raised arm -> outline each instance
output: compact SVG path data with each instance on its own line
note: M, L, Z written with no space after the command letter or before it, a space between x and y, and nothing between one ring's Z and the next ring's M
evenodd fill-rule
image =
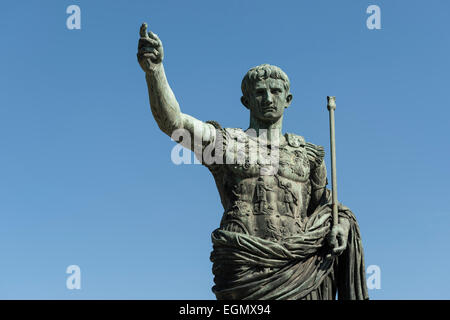
M181 112L179 105L172 90L169 85L167 80L162 62L164 55L163 45L158 36L151 31L147 32L147 24L143 23L140 29L140 36L137 57L141 68L145 71L151 109L153 116L161 130L168 135L172 137L173 132L178 129L184 129L189 131L192 143L184 146L194 150L194 141L200 141L204 146L214 142L215 130L213 126Z

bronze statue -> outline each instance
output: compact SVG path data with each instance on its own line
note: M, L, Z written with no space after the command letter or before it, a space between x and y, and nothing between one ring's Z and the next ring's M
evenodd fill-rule
M211 255L215 285L212 289L218 299L335 299L337 291L339 299L368 299L365 276L363 252L359 229L355 217L349 208L339 204L333 224L331 194L327 187L327 176L323 147L305 141L303 137L293 134L281 134L284 111L292 102L288 77L280 68L265 64L249 69L242 82L242 103L250 112L250 124L247 130L236 128L223 128L215 121L201 121L181 112L177 101L167 81L162 62L164 54L162 43L156 34L147 31L147 24L142 24L137 56L140 65L145 72L152 113L160 129L169 136L179 129L188 132L192 138L179 142L193 151L198 159L210 160L202 162L211 172L215 180L224 210L220 226L212 233L213 249Z

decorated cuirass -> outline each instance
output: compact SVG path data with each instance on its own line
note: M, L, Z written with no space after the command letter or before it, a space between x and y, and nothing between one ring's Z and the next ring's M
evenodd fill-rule
M224 209L224 213L221 222L221 229L249 234L279 242L288 237L301 234L308 216L308 209L311 199L311 171L316 169L317 163L323 162L323 151L321 147L305 143L303 137L292 134L285 134L283 142L274 146L266 144L260 148L260 143L257 138L249 136L241 129L229 128L219 130L222 139L224 164L209 166L219 191Z

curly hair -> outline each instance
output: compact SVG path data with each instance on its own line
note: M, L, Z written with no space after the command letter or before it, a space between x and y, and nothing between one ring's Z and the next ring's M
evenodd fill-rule
M279 67L267 64L263 64L252 68L247 72L242 81L241 88L242 92L244 96L248 96L253 88L254 84L258 81L270 78L283 80L284 84L285 91L289 93L290 86L290 82L288 77L285 72L280 69Z

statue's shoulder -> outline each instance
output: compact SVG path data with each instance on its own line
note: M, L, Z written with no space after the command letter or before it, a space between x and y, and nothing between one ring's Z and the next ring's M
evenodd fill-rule
M300 147L305 149L310 162L315 165L320 165L324 158L325 154L324 147L319 145L314 144L306 141L303 136L291 133L286 133L285 136L289 145L295 148L300 148Z
M224 128L225 131L227 135L233 139L237 139L240 137L246 137L246 135L245 131L241 128Z
M285 137L288 143L291 147L297 148L301 147L305 147L305 142L306 144L304 137L291 133L287 133L286 132Z
M209 120L205 122L211 125L217 129L225 132L231 134L239 134L245 132L240 128L225 128L220 125L217 121L211 120Z
M235 139L239 139L237 138L245 136L245 131L241 128L224 128L216 121L208 120L210 121L206 121L206 123L210 124L216 128L217 130L221 131L224 136L228 138Z
M246 135L245 131L241 128L229 128L223 127L216 121L214 121L210 120L205 122L213 126L218 132L222 139L218 140L223 144L224 148L228 143L229 140L244 141L245 141Z
M219 130L223 130L222 126L216 121L212 120L208 120L207 122L206 120L206 123L211 125L217 129Z

